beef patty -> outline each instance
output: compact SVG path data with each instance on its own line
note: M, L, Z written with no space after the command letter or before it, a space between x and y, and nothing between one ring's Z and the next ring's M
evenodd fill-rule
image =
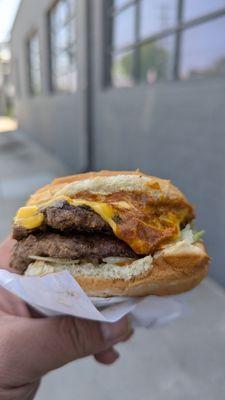
M51 206L47 208L43 211L45 216L43 224L39 227L35 229L29 230L20 226L14 225L13 230L13 238L20 240L26 237L30 234L34 232L42 232L46 231L48 227L52 228L61 232L67 231L65 232L71 231L93 233L95 232L100 233L112 233L110 226L102 219L100 215L96 214L90 207L86 206L80 206L74 207L65 202L57 202L57 205Z
M113 256L132 257L137 258L137 256L128 245L114 236L112 236L101 234L91 234L63 235L56 233L46 233L37 235L30 234L28 237L21 240L15 245L13 256L11 263L12 268L14 268L23 272L31 262L29 256L33 255L40 256L47 256L56 258L71 259L96 259L98 260L105 257Z

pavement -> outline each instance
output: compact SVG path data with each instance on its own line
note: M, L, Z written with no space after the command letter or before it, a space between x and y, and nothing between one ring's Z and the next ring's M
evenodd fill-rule
M218 400L225 399L225 294L223 289L208 277L198 288L193 290L187 298L187 308L185 316L165 327L152 329L137 329L135 334L129 342L118 346L121 356L114 366L107 367L98 365L91 357L75 362L49 374L42 381L36 400L72 400L76 399L83 400ZM0 211L0 239L4 238L9 232L12 217L15 211L36 188L48 182L54 177L70 172L60 161L37 144L32 142L20 131L0 134Z

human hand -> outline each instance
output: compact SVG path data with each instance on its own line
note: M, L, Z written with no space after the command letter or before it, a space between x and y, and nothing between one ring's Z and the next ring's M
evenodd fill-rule
M47 318L43 317L27 305L20 299L1 287L0 290L0 400L28 400L33 399L38 388L41 377L47 373L72 361L89 355L93 355L97 361L106 364L111 364L119 357L118 353L113 349L113 345L128 339L132 334L126 317L113 324L100 323L66 316ZM5 268L9 269L9 260L14 242L12 239L6 239L0 246L0 268Z

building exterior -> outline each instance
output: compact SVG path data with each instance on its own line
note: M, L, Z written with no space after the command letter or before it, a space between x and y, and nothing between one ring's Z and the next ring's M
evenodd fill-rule
M10 115L12 112L14 97L14 89L12 84L11 65L10 56L9 43L0 43L0 115Z
M193 0L41 0L37 1L22 0L12 31L11 41L16 95L16 109L20 127L67 163L73 171L106 168L139 168L163 177L169 177L186 192L192 201L198 205L199 225L206 229L209 251L214 259L212 274L225 284L225 273L223 269L223 258L225 199L225 115L224 111L225 97L225 0L197 2Z

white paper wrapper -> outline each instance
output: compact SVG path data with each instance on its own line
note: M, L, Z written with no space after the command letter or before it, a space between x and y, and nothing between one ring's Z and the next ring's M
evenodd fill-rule
M185 296L170 296L164 297L152 296L148 296L141 298L129 297L101 298L89 298L70 274L66 271L58 273L46 275L42 277L28 277L22 276L0 269L0 285L21 298L30 305L47 316L61 315L65 314L92 320L108 322L115 322L128 313L132 318L133 326L139 326L150 327L163 325L181 316L184 309L183 301Z

